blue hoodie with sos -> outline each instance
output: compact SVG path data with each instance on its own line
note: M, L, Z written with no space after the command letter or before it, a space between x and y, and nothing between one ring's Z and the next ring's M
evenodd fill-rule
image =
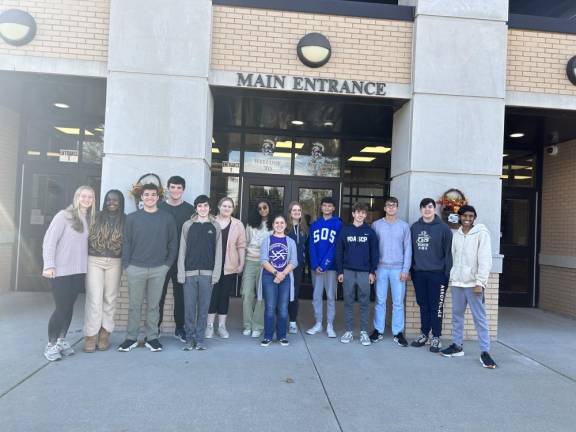
M321 215L311 226L309 232L309 247L310 263L312 271L320 267L322 271L336 270L335 258L336 252L336 243L342 224L341 219L334 216L326 220Z

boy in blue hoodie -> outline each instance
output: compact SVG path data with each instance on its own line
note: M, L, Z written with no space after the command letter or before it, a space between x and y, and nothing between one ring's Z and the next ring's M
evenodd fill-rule
M421 218L411 226L413 258L412 265L412 278L420 311L421 321L421 335L410 344L414 347L423 347L429 339L429 332L432 331L432 337L430 345L430 352L438 353L442 347L440 339L442 327L443 308L452 262L451 246L452 240L452 233L449 227L435 214L436 202L430 198L424 198L420 204Z
M343 283L344 295L344 309L346 325L346 331L339 340L343 343L350 343L353 339L353 310L355 294L355 286L358 284L360 305L360 343L365 346L372 345L368 334L368 326L370 295L370 285L374 283L376 276L376 270L379 259L379 248L377 234L365 221L367 216L368 208L365 204L357 202L352 207L353 223L345 226L341 231L338 239L336 261L339 282Z
M333 325L335 315L336 279L336 268L335 264L336 242L342 223L340 218L333 216L335 209L335 201L330 197L324 197L321 201L321 210L322 216L311 225L309 232L309 250L313 284L313 302L316 324L306 332L311 335L322 332L323 308L323 294L326 289L327 301L327 333L329 337L336 337Z

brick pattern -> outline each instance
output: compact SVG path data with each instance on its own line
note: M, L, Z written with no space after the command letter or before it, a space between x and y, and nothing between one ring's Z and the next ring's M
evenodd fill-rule
M15 196L17 188L17 181L18 151L20 120L19 114L7 108L0 106L0 153L2 156L0 159L0 188L3 192L0 196L0 233L3 240L8 240L9 236L15 239ZM13 242L6 242L2 241L0 244L0 293L11 290L10 278L12 274L13 256Z
M37 33L35 39L30 43L21 47L13 47L5 43L0 43L0 54L6 54L66 59L100 61L107 62L110 0L60 0L56 1L38 0L2 0L2 10L16 8L21 9L29 13L35 18L37 25Z
M576 183L573 176L576 171L576 139L559 145L559 153L555 156L544 155L543 168L541 231L541 254L576 257L576 234L574 233L572 221L576 218ZM572 269L540 265L540 298L539 307L544 309L576 318L576 287L574 283L576 276L576 269Z
M499 275L494 273L490 277L486 293L486 305L487 315L489 322L491 338L496 339L497 335L498 317L498 307ZM406 334L411 336L419 334L420 322L419 309L415 297L415 292L411 282L409 282L407 287L406 300ZM118 329L125 329L128 317L128 307L129 303L127 286L125 278L123 278L117 302L116 325ZM173 298L171 289L169 286L166 298L162 328L164 332L174 332L173 309ZM452 333L451 293L449 289L445 302L443 325L443 338L448 339ZM464 334L465 339L472 340L478 339L469 308L466 313L465 330ZM387 309L388 323L390 318L391 305L389 304ZM339 321L344 317L337 317ZM144 326L144 320L140 325Z
M507 90L512 91L534 92L567 95L576 95L576 86L570 83L566 75L566 66L569 59L576 54L576 35L512 29L508 31L507 80Z
M384 20L255 9L213 6L213 34L211 68L221 70L307 76L314 77L362 80L373 80L397 83L411 83L412 30L413 26L411 22ZM299 60L296 53L296 47L301 37L310 32L321 32L330 40L332 48L332 56L328 64L318 69L307 68Z
M576 289L574 282L576 279L576 269L562 268L542 265L540 268L540 295L539 308L574 318L576 318Z

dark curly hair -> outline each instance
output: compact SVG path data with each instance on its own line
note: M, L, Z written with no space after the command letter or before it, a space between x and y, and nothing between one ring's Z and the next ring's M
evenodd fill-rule
M255 205L251 208L249 210L247 225L254 228L260 228L262 221L262 219L259 213L258 208L261 203L268 205L269 211L268 216L266 222L267 228L270 232L272 229L272 222L271 215L273 214L273 210L268 200L264 198L261 198L256 201Z

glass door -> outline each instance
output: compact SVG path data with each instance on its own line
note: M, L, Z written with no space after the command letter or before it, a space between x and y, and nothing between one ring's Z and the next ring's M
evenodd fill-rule
M48 281L41 276L43 267L42 249L43 239L46 231L56 213L71 204L76 188L84 184L92 186L95 190L98 202L100 190L100 169L83 169L83 173L80 173L77 167L66 167L60 166L53 168L41 167L41 164L25 163L22 168L22 196L20 206L19 240L17 245L16 276L17 280L16 291L46 291L50 289Z
M535 227L537 206L536 193L533 189L523 188L508 188L504 187L503 192L501 218L501 252L504 256L503 265L503 271L500 275L499 302L500 306L529 307L534 307L536 253L535 234Z
M278 178L272 178L269 176L245 176L243 180L243 184L241 208L241 220L246 223L250 209L254 207L259 199L265 198L271 205L271 215L279 213L285 214L285 210L287 209L291 195L289 182Z

